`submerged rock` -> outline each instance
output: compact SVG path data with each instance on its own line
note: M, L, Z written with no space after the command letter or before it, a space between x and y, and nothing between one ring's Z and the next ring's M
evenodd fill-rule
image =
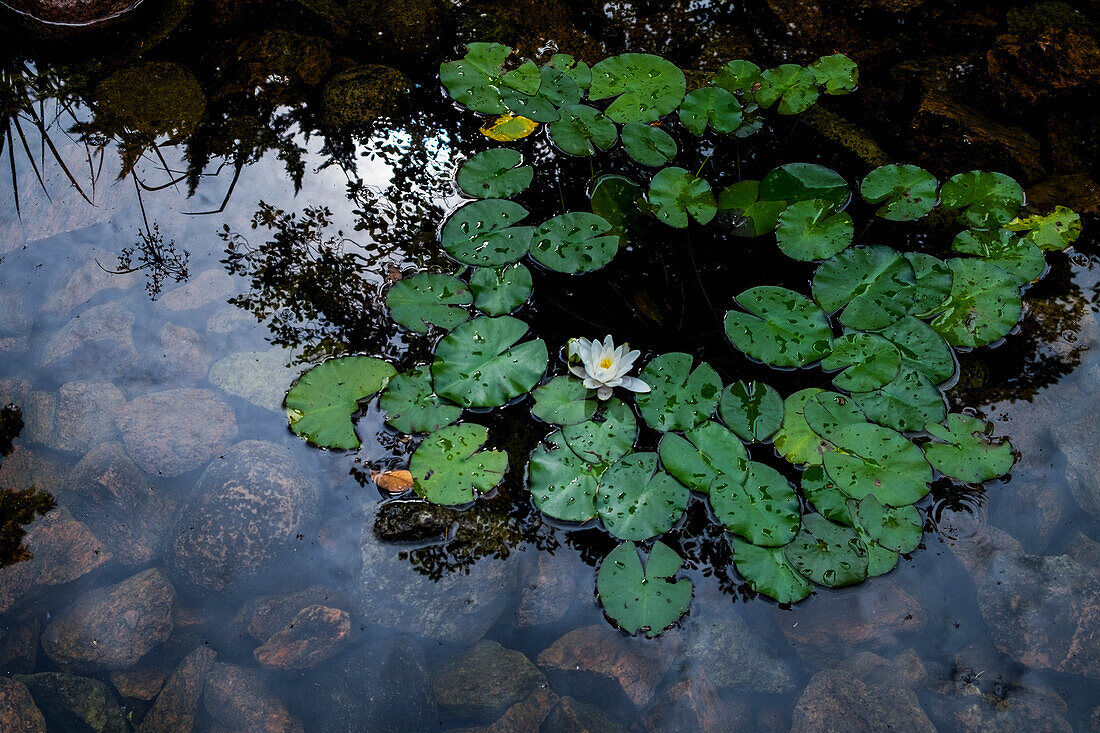
M679 639L674 636L664 636L654 640L643 641L626 637L619 632L605 625L594 625L571 631L556 641L539 655L538 664L554 684L555 690L564 690L585 698L605 702L609 699L625 698L638 707L646 705L652 698L659 683L674 662L679 646Z
M210 459L228 449L237 434L236 418L232 410L211 391L200 389L173 389L145 395L134 399L123 409L117 421L128 453L141 468L149 473L172 477L200 467Z
M250 669L223 663L214 663L207 676L202 697L204 707L220 728L243 731L261 731L265 733L303 733L302 724L290 714L284 703L269 690L258 673Z
M1026 554L1018 542L1002 530L986 526L947 544L968 572L977 589L980 611L998 649L1028 667L1100 678L1100 645L1095 643L1100 637L1100 575L1067 555L1047 556Z
M789 692L794 686L788 668L767 642L763 639L733 610L714 599L718 613L702 610L698 617L693 611L680 633L684 638L686 649L681 656L683 669L679 675L691 678L697 671L704 672L715 687L769 693ZM701 600L696 603L701 606L707 601Z
M98 538L103 541L121 563L133 566L150 562L162 544L165 531L173 516L175 503L165 492L157 488L129 457L118 442L100 444L87 453L71 472L63 497L66 504L83 517Z
M238 443L211 464L200 477L190 500L179 513L170 534L164 562L172 577L187 591L197 593L243 591L254 582L317 520L321 493L314 479L307 475L289 450L273 443L251 440Z
M130 727L120 705L108 686L98 680L64 673L40 673L31 675L16 675L15 679L26 685L45 719L47 729L51 731L92 731L96 733L129 733Z
M110 289L126 290L138 283L140 279L139 273L119 273L110 271L117 267L118 255L110 252L94 249L87 260L72 274L64 286L54 291L46 300L42 307L44 313L67 317L74 309L91 301L96 295Z
M656 732L678 729L697 731L704 733L718 733L741 730L754 730L755 726L748 722L745 710L738 710L724 702L704 671L700 671L690 678L682 679L668 688L656 698L643 717L644 730Z
M120 390L111 382L70 382L61 386L57 393L35 392L28 397L24 417L27 427L27 437L57 450L84 453L92 446L114 439L117 433L116 419L127 402Z
M161 382L177 382L181 380L188 382L198 381L205 377L210 366L212 358L201 336L193 329L167 322L157 334L157 347L153 354L153 372Z
M598 707L581 702L571 697L566 696L561 698L544 719L540 728L544 733L626 733L627 727L609 716Z
M836 668L821 671L813 676L799 698L792 715L791 732L806 733L842 730L853 733L888 730L925 731L932 733L936 730L921 706L912 687L923 679L924 671L916 657L910 652L894 662L865 651Z
M446 710L465 716L487 717L523 700L537 688L546 685L546 678L522 652L508 649L494 641L482 640L458 658L444 665L433 678L433 686L437 703Z
M237 284L233 277L219 269L211 269L203 272L186 283L163 294L158 301L161 307L173 312L193 310L215 302L224 301L236 292Z
M194 728L200 700L207 676L217 655L211 648L203 646L196 649L183 660L172 674L157 697L153 706L142 721L140 728L141 733L156 733L160 731L171 731L175 733L190 733Z
M145 61L115 72L97 85L94 95L98 104L96 125L109 130L118 129L152 138L162 135L188 134L197 127L206 111L206 97L193 73L186 67L176 63L163 61Z
M413 85L412 81L401 72L386 66L373 64L355 67L337 74L325 86L323 95L324 117L325 124L332 127L363 125L379 117L392 116L400 112L405 105Z
M119 17L139 5L142 0L4 0L4 4L33 19L47 25L68 26L93 25Z
M999 35L987 56L989 72L1008 107L1033 106L1074 91L1086 91L1100 86L1100 45L1083 23L1028 29L1021 28L1020 34Z
M322 663L338 653L350 637L350 618L346 611L321 605L311 605L303 609L288 622L285 627L270 637L259 647L254 650L253 655L256 660L265 666L284 670L309 668Z
M561 621L567 613L578 596L577 584L578 574L583 564L576 556L562 552L558 554L538 553L535 563L522 587L521 596L516 618L519 627L523 628Z
M243 399L255 405L281 414L283 399L291 384L298 375L301 368L287 365L293 360L293 352L283 349L273 349L265 351L246 351L233 353L215 362L209 369L209 381L229 394Z
M251 600L243 606L230 625L231 629L247 635L259 642L263 642L284 628L303 609L311 605L334 606L341 604L341 597L322 586L317 585L299 591L278 593L258 597Z
M434 51L440 47L451 23L451 5L443 0L352 0L348 3L347 14L352 26L352 35L375 54L390 62L408 65L419 64L418 59L425 60L434 57Z
M120 697L146 701L152 701L160 692L169 676L176 666L174 661L163 653L144 658L135 666L125 670L115 671L110 674L110 681Z
M175 600L175 590L159 569L149 569L114 585L100 587L79 596L72 604L58 612L43 633L42 646L47 655L59 666L82 670L115 670L128 668L170 636L173 627L172 611Z
M455 729L449 733L510 733L514 731L531 731L538 730L550 711L560 700L559 696L547 687L543 686L536 689L524 699L513 705L499 718L489 725Z
M124 307L115 303L109 303L88 309L75 317L60 328L48 341L43 352L42 368L63 375L76 375L86 379L90 374L112 379L128 374L138 362L138 355L134 346L132 330L135 319L134 314Z
M44 717L36 705L26 685L16 680L5 677L0 677L0 730L7 731L11 733L46 733L47 729Z

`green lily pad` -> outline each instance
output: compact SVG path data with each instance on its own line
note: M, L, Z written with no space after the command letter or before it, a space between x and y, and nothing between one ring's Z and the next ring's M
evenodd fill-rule
M954 273L947 263L933 256L916 252L906 252L903 256L909 261L913 268L916 281L913 291L914 299L909 311L912 315L923 317L933 313L949 296Z
M490 407L503 405L512 399L528 392L536 385L546 369L548 354L545 342L539 339L517 344L528 330L527 324L510 316L492 317L483 316L463 323L442 339L436 347L431 369L436 393L465 407Z
M752 92L755 86L761 82L761 68L752 62L741 60L734 60L729 62L713 75L711 84L726 90L732 94L744 96Z
M667 167L658 172L651 181L648 195L649 201L655 208L656 217L664 223L675 228L688 228L689 216L701 224L707 224L717 213L717 206L711 186L705 179L697 177L680 167Z
M808 388L789 395L784 402L783 420L779 429L774 435L772 440L775 448L784 459L795 465L821 465L822 455L831 449L831 443L809 426L805 414L806 407L810 400L825 392L818 388Z
M941 336L926 323L912 316L906 316L877 333L889 340L900 350L903 367L923 372L937 385L947 381L953 377L957 368L954 353Z
M848 425L866 423L866 417L851 397L833 392L821 391L810 396L803 405L802 413L807 426L812 433L827 441L831 440L836 431Z
M848 499L854 507L852 515L856 525L866 532L867 537L883 548L898 553L909 553L917 548L923 535L923 523L918 510L912 505L893 508L883 507L871 494L858 502Z
M772 467L749 460L747 473L743 484L725 476L717 477L711 487L709 499L716 517L729 531L746 539L758 546L777 547L786 545L795 537L800 526L800 507L797 495L784 476Z
M462 207L453 213L443 226L441 237L442 244L447 253L464 264L486 267L497 267L512 263L523 257L529 250L534 227L514 225L526 218L529 212L523 207L511 201L491 199L473 202Z
M834 340L832 352L822 359L821 365L826 371L842 370L832 378L836 387L851 392L865 392L881 387L897 377L902 361L901 351L890 341L879 335L871 333L855 332L846 334Z
M758 286L747 290L736 297L736 302L748 312L728 311L725 318L725 330L733 345L751 357L773 366L785 367L804 366L820 359L831 350L832 333L824 312L812 301L796 292L778 286Z
M620 247L625 247L630 242L630 234L642 228L652 220L643 213L639 205L644 199L642 185L624 176L614 175L607 175L599 178L593 188L591 195L591 207L593 212L606 220L612 225L608 233L618 237Z
M581 91L571 76L547 64L538 70L540 82L535 92L523 92L511 89L503 89L501 95L504 105L514 113L535 121L545 123L559 121L559 107L578 103L582 95Z
M847 213L833 213L833 205L823 200L808 200L790 204L779 217L776 229L777 242L780 249L787 256L800 261L811 261L829 258L848 247L854 238L854 225L852 219Z
M676 143L672 136L659 127L642 123L628 123L622 128L621 136L624 150L636 161L641 164L652 167L657 167L666 165L674 159L678 151Z
M501 97L501 88L504 84L503 66L512 51L509 47L495 43L472 43L467 45L467 53L463 59L441 64L439 74L441 82L451 97L457 102L472 111L488 114L503 114L506 110ZM509 79L515 84L516 75Z
M627 405L617 398L611 398L599 408L594 416L586 421L564 427L562 431L567 444L579 457L590 463L611 463L626 455L632 450L637 434L637 422L634 414Z
M642 417L652 428L664 432L672 430L689 430L705 421L713 414L722 390L721 378L707 363L703 362L692 372L691 368L693 359L689 354L674 352L659 356L650 361L640 375L641 380L651 387L651 392L636 395L636 403Z
M530 271L522 263L514 263L500 268L476 268L470 278L470 289L473 293L475 306L484 313L494 316L507 314L524 304L532 296L533 280Z
M586 212L570 212L549 219L537 228L534 234L530 251L532 258L552 270L569 274L590 272L601 268L610 262L618 251L619 239L615 234L610 234L612 224L599 215Z
M1023 203L1023 191L1019 184L1009 176L999 173L979 171L954 175L944 183L940 191L941 204L948 210L961 209L958 219L967 226L979 229L992 229L1006 224L1012 220Z
M914 304L916 275L911 262L891 248L879 245L851 247L821 264L814 274L812 285L813 296L822 309L830 313L843 308L839 321L847 327L859 330L877 330L889 326L908 313Z
M434 391L429 366L413 368L392 378L380 400L380 406L387 414L385 422L399 432L406 433L432 432L452 423L462 415L463 408L439 397Z
M821 465L807 467L802 475L800 484L804 496L822 516L832 521L851 526L855 525L849 509L848 502L853 501L848 495L841 491L827 474Z
M783 416L783 400L775 389L764 383L756 381L750 382L739 381L728 386L721 395L718 408L719 415L727 427L746 442L763 442L772 437L781 425Z
M557 147L568 154L584 157L594 155L597 147L603 150L611 148L618 139L618 130L614 123L603 113L587 105L576 104L563 107L560 111L560 119L547 126L551 139Z
M694 90L685 96L679 107L679 118L685 129L697 136L703 136L708 126L717 133L726 134L732 133L740 126L742 119L741 105L732 93L718 86L712 86Z
M597 403L594 398L594 390L586 388L581 379L565 375L556 377L532 391L535 402L530 411L536 417L548 423L560 425L572 425L581 423L592 418L597 408Z
M1014 235L1011 231L1002 228L993 230L968 230L959 234L952 243L952 249L957 252L976 256L999 267L1009 274L1017 285L1024 285L1038 279L1047 267L1044 254L1035 244L1025 238Z
M411 330L426 333L432 325L448 330L467 320L470 312L460 306L472 304L474 299L466 283L457 277L444 274L421 273L394 283L387 294L386 303L393 320Z
M760 181L744 180L733 184L723 190L718 199L718 211L724 215L722 218L734 235L748 237L760 236L775 230L780 216L787 208L786 201L759 200Z
M479 153L466 162L459 170L456 177L457 183L464 193L477 198L508 198L516 195L526 189L532 183L534 172L532 166L522 166L522 155L517 151L505 148L495 148Z
M896 377L886 384L874 390L855 393L851 396L869 420L904 433L922 429L926 423L940 421L947 414L943 395L927 375L918 370L902 367Z
M666 471L690 489L708 494L711 485L718 476L726 476L731 483L739 484L744 480L746 473L747 453L741 440L734 434L716 422L708 421L688 432L682 437L675 433L666 433L659 443L659 456Z
M669 531L685 511L689 497L689 489L657 467L658 455L651 452L640 452L625 456L609 467L600 477L596 500L597 512L607 531L617 538L625 540L646 540Z
M933 210L937 202L938 181L931 173L915 165L891 165L882 166L871 171L864 179L861 185L861 194L866 202L883 205L875 212L879 217L892 221L911 221L924 217Z
M833 95L848 94L856 88L859 76L857 64L853 60L842 54L835 54L821 57L809 65L809 69L813 75L816 82L826 94Z
M363 356L349 356L327 360L303 373L290 388L284 400L284 408L292 431L314 445L325 448L346 449L358 448L361 444L355 432L352 416L359 408L359 402L382 390L397 371L384 360Z
M612 551L601 564L597 577L597 591L608 617L619 627L631 635L644 630L647 637L655 637L685 614L692 598L692 582L686 578L672 580L683 562L677 553L659 541L653 545L643 570L636 546L631 542L625 542Z
M1044 251L1061 251L1077 240L1081 233L1081 223L1079 215L1068 207L1056 206L1053 213L1046 215L1034 215L1023 218L1015 218L1003 226L1010 230L1020 232L1026 231L1025 239Z
M410 470L413 476L413 489L417 495L432 503L451 506L464 504L474 500L476 492L483 495L501 482L508 466L508 455L502 451L481 450L488 437L488 430L483 426L468 423L448 426L428 435L414 452L410 460Z
M1019 289L1013 278L1001 268L984 260L956 258L948 261L954 276L950 295L930 324L949 345L972 347L983 346L1003 338L1016 326L1022 315L1022 303Z
M882 504L890 506L902 506L915 503L928 494L932 471L921 450L899 433L888 428L868 423L845 426L832 435L832 440L837 449L824 453L823 464L826 472L840 490L858 501L870 493Z
M934 468L949 477L970 483L978 483L998 478L1010 470L1014 462L1011 444L1005 439L992 438L993 426L987 422L967 415L949 414L944 424L929 423L924 429L935 439L923 446L925 457Z
M581 91L588 90L592 80L591 69L587 63L575 60L574 57L568 54L553 54L548 65L570 76Z
M850 196L847 181L835 171L820 165L803 163L792 163L777 167L766 174L760 183L759 196L761 200L776 201L785 201L789 204L809 200L822 200L832 204L838 211L848 203Z
M794 64L784 64L772 69L765 70L761 75L759 88L754 92L755 99L762 108L768 108L778 103L777 111L783 115L799 114L810 108L818 100L819 92L814 74L807 68Z
M595 101L612 97L616 97L606 111L607 116L618 123L639 122L652 122L673 111L679 106L684 97L686 89L686 80L682 71L670 62L658 56L640 53L627 53L605 59L592 67L592 83L588 91L588 98Z
M783 548L763 548L730 536L729 542L733 552L733 558L737 571L753 591L769 597L780 603L793 603L808 597L812 591L812 587L787 559Z
M853 529L833 523L819 515L810 513L802 516L802 527L797 536L784 550L786 558L798 572L815 583L829 587L841 587L861 583L868 575L868 549Z
M608 468L606 463L591 464L578 457L566 444L564 437L560 430L551 434L533 451L529 465L528 486L536 506L546 515L559 520L573 522L584 522L596 516L595 498L599 476Z

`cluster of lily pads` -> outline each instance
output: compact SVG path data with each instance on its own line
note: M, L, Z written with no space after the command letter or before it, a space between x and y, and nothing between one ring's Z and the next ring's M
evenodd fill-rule
M457 274L421 273L394 283L386 299L393 320L415 332L442 332L431 362L400 374L383 360L357 355L326 361L305 373L286 395L290 428L316 445L347 450L360 445L352 418L362 400L380 392L387 425L405 434L427 433L409 460L415 494L438 505L465 505L499 485L509 465L505 452L485 449L486 427L458 422L465 411L498 407L531 397L531 415L553 427L528 459L527 483L535 506L554 521L600 526L622 543L604 560L596 584L607 615L623 629L655 636L685 613L693 593L690 579L675 577L683 561L657 538L675 528L694 496L703 497L728 533L736 569L751 589L786 604L800 601L817 585L840 588L886 572L921 543L923 521L917 508L937 474L975 484L1006 474L1015 460L1008 442L992 437L992 425L968 414L948 414L942 391L958 370L954 349L988 345L1008 335L1022 317L1021 289L1045 272L1045 252L1065 249L1081 232L1077 215L1059 206L1052 214L1022 217L1023 190L1005 174L973 171L943 181L915 165L886 165L869 172L857 191L887 221L912 221L942 209L962 226L951 260L879 245L855 247L848 182L831 169L803 162L777 167L758 181L741 180L716 195L707 181L677 166L659 169L647 187L620 176L606 177L592 191L592 211L565 212L536 226L522 225L529 212L510 199L531 185L535 172L514 149L496 148L474 155L457 172L457 185L473 200L453 212L441 230L441 246L466 269ZM833 389L808 388L785 397L761 381L724 383L715 369L685 353L665 353L649 360L630 389L648 386L629 402L586 386L583 368L550 369L549 349L512 313L532 296L532 266L577 275L608 265L629 236L628 217L641 214L678 228L710 222L721 210L734 232L754 237L773 232L780 251L795 260L818 263L807 295L770 284L747 289L724 318L731 344L753 360L778 368L818 366L830 376ZM440 79L455 101L473 111L507 118L485 128L494 132L522 117L524 130L544 124L551 141L566 154L585 156L617 144L642 165L664 166L678 154L673 138L654 124L675 112L688 132L744 135L759 129L761 110L777 105L780 114L803 112L819 95L852 91L857 67L844 56L825 57L806 68L789 64L763 71L747 61L729 62L703 88L687 93L684 73L662 58L629 52L589 66L559 54L541 68L528 60L505 70L512 50L498 44L471 44L465 58L441 65ZM770 442L779 456L803 471L799 487L770 465L749 459L746 444ZM662 436L656 452L635 450L640 420ZM637 542L649 548L644 566Z

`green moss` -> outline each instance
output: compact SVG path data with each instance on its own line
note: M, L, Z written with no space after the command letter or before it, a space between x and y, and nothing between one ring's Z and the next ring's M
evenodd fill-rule
M383 65L361 65L343 72L333 77L324 88L324 120L326 125L334 127L363 124L382 116L394 115L403 107L412 85L411 80L399 71Z
M206 98L195 76L184 66L168 62L144 62L119 70L96 85L95 96L97 104L96 124L106 130L135 132L152 138L162 134L190 133L197 127L206 110Z

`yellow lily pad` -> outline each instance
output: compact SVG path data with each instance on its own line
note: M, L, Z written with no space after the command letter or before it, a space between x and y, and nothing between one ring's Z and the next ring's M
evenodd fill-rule
M496 142L510 142L527 137L538 128L539 123L528 118L510 113L501 115L488 127L480 128L480 132Z

